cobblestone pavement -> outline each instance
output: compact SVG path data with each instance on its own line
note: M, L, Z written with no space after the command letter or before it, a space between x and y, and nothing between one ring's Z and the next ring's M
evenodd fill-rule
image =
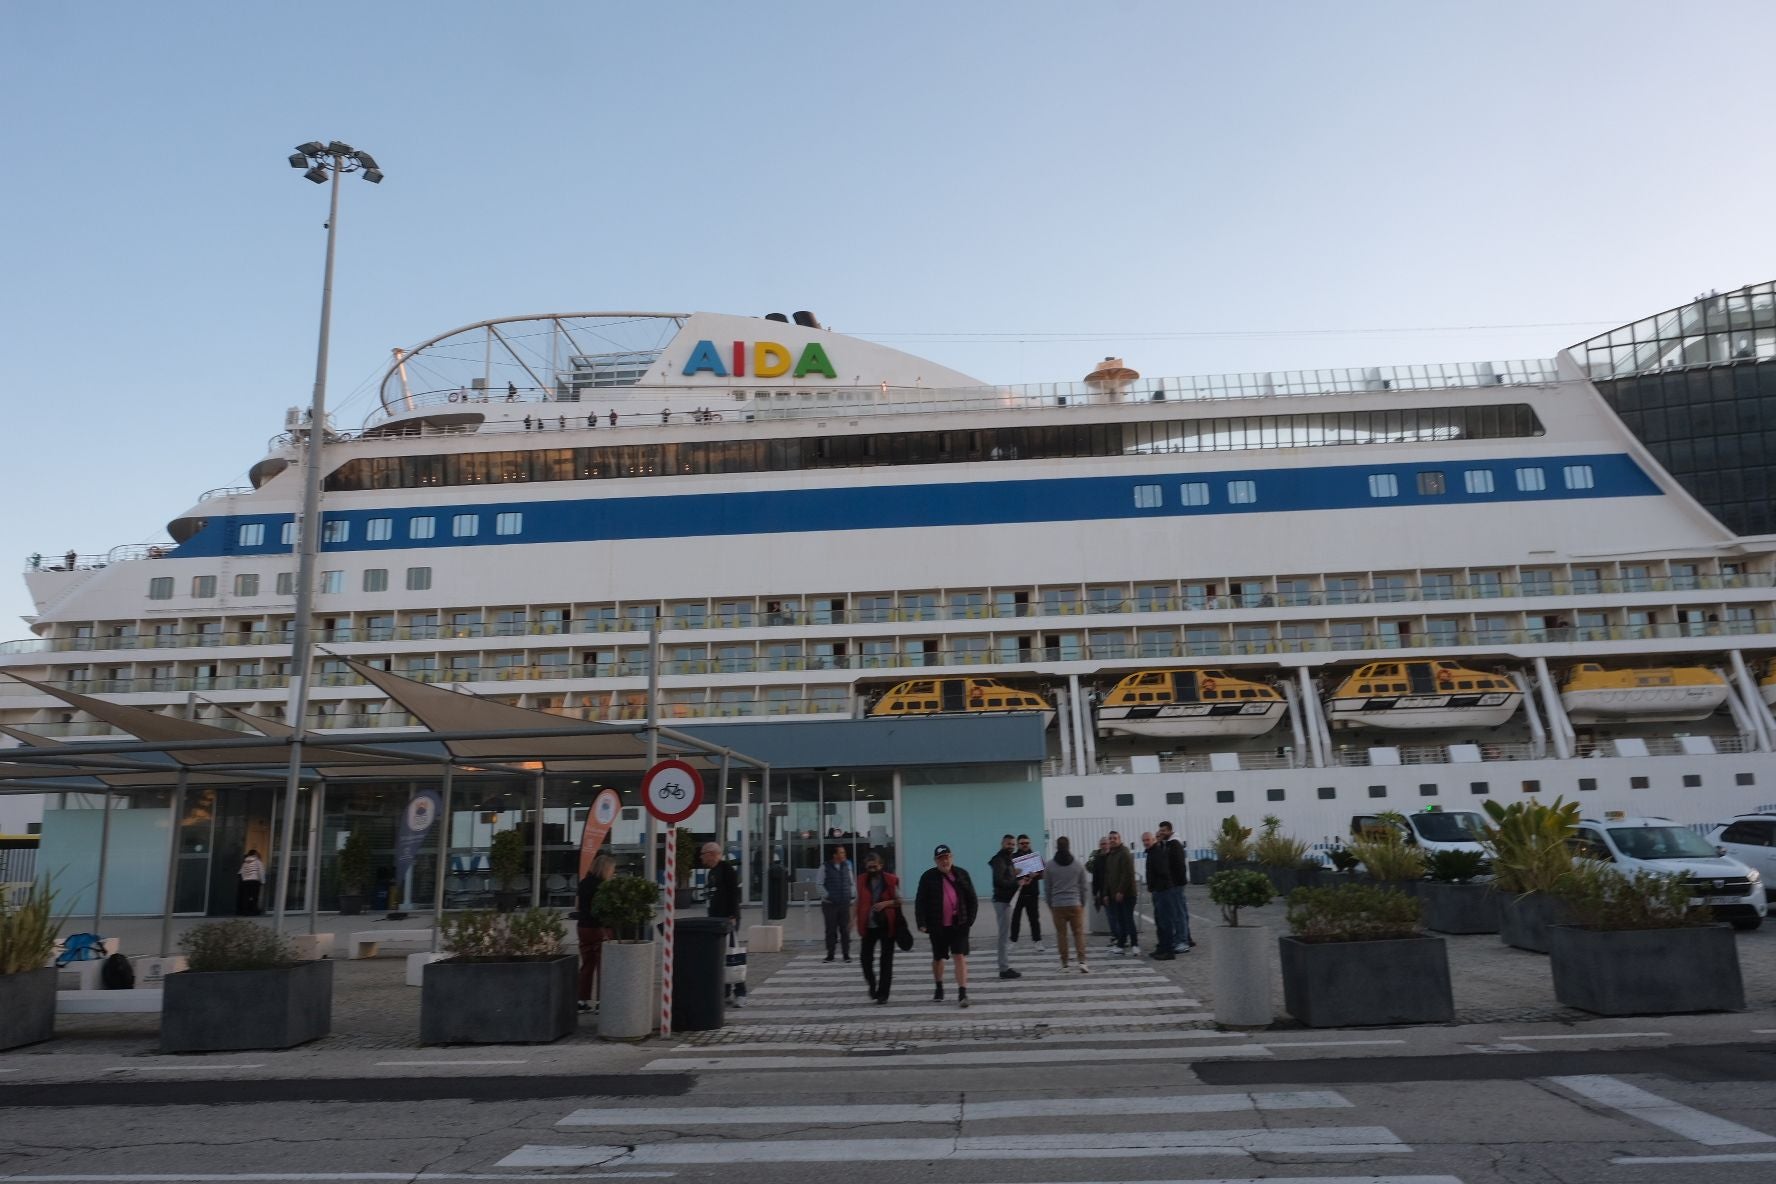
M884 1010L867 999L858 967L853 991L822 988L833 979L804 977L808 958L819 964L819 911L796 906L785 923L786 950L750 955L751 1007L729 1010L726 1028L683 1036L685 1046L864 1046L958 1040L1079 1041L1111 1034L1182 1034L1214 1028L1209 962L1220 920L1201 887L1188 890L1196 948L1170 961L1113 958L1099 951L1108 938L1092 937L1095 975L1060 977L1057 953L1037 954L1027 940L1015 950L1014 963L1026 976L1003 991L994 971L991 916L977 926L972 1009L960 1012L953 1000L935 1009L930 1003L929 961L922 945L898 957L895 998ZM1555 1004L1547 957L1507 948L1493 935L1447 936L1458 1024L1557 1022L1582 1026L1597 1018ZM419 991L404 983L405 959L395 954L374 959L337 961L332 1034L309 1047L315 1051L418 1048ZM158 1016L61 1016L55 1040L6 1056L40 1056L71 1052L127 1056L158 1055ZM1776 1010L1776 928L1737 934L1748 1005L1754 1011ZM1242 922L1284 931L1283 905L1242 911ZM565 1043L597 1043L596 1018L587 1014ZM1151 918L1141 921L1144 946L1152 946ZM1279 977L1274 988L1280 1013L1282 994ZM145 937L131 942L138 949L151 946ZM1279 1014L1279 1029L1296 1025Z

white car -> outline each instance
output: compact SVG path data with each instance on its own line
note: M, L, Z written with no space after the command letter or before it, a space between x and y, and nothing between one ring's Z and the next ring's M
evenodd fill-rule
M1706 837L1726 855L1760 871L1767 899L1772 892L1772 884L1776 882L1776 813L1738 816L1708 832Z
M1395 825L1406 845L1419 847L1427 853L1449 850L1484 852L1480 839L1485 827L1485 818L1477 812L1428 809L1400 815ZM1360 837L1369 831L1385 827L1381 814L1363 814L1352 817L1350 830L1353 837Z
M1749 930L1759 928L1768 910L1761 872L1733 858L1722 856L1714 844L1693 830L1664 818L1648 817L1582 819L1573 842L1577 854L1606 862L1627 875L1640 870L1663 875L1684 874L1693 889L1692 905L1709 905L1717 919L1729 921L1736 929Z

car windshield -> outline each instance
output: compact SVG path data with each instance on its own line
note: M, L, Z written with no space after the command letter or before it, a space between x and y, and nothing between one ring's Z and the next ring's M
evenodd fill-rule
M1609 833L1617 848L1627 857L1644 860L1714 858L1717 854L1715 847L1693 831L1677 826L1631 827L1610 828Z
M1436 812L1411 815L1412 821L1421 838L1428 842L1465 843L1478 842L1482 832L1482 821L1479 814L1471 812Z

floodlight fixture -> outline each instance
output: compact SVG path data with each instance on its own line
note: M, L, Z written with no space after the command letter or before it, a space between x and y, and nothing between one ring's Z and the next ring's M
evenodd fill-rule
M297 151L288 157L288 162L292 168L301 169L308 167L309 159L306 154Z
M316 184L321 184L326 182L328 178L328 173L325 167L318 164L308 169L304 174L305 178Z
M297 147L296 151L300 152L308 156L312 156L320 153L326 151L326 146L318 141L309 141Z
M325 151L336 156L348 156L354 151L350 145L342 141L335 140L329 143L326 147Z
M355 156L361 166L367 170L374 171L378 169L378 165L374 158L367 152L359 150L355 152Z
M365 180L374 184L378 184L383 180L384 175L381 171L374 168L367 168L363 174Z

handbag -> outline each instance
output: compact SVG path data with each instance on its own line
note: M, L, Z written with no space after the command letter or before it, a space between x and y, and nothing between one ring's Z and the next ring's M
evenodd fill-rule
M894 912L895 918L893 935L895 943L899 950L903 952L910 951L914 944L914 938L910 927L904 915L904 910L897 908Z
M747 974L747 952L745 946L737 942L735 935L729 934L729 948L725 955L724 985L728 987L745 986Z

